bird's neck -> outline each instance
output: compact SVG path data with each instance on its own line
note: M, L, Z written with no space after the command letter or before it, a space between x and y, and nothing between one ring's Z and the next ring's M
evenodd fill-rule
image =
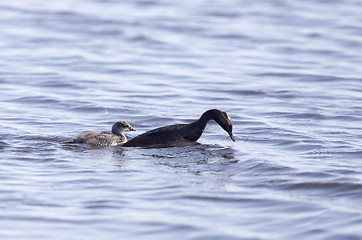
M192 129L194 131L201 131L201 134L205 128L207 123L211 120L215 120L215 116L212 110L209 110L202 114L202 116L196 121L190 124L189 125L190 129Z
M212 120L216 120L216 119L215 115L214 110L209 110L202 114L203 115L199 118L200 119L196 121L199 126L203 128L205 128L205 127L208 122L208 121Z
M184 139L188 140L193 142L198 140L201 136L209 120L214 119L215 119L213 111L209 110L210 111L207 111L196 121L190 124L186 125L183 129L183 134L182 134Z
M116 135L122 136L123 134L123 133L120 129L116 128L112 128L112 133Z

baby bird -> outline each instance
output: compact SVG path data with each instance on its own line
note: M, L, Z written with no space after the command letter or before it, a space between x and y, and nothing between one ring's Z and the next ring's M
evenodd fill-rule
M90 147L100 147L113 146L122 145L127 142L127 139L123 132L131 131L135 131L132 127L131 125L124 121L117 121L112 127L112 133L110 133L98 131L86 133L79 135L74 138L73 143L82 143L87 145Z

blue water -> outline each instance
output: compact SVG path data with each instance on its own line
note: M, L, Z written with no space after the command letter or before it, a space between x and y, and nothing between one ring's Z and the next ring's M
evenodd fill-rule
M162 0L138 1L71 0L59 1L20 0L0 2L0 211L0 239L70 239L198 239L362 239L362 1L202 1L168 1ZM138 131L129 133L129 137L166 125L192 122L209 108L217 108L227 112L233 119L235 142L214 122L209 123L198 144L165 148L133 148L111 147L91 150L85 146L67 143L76 135L89 131L109 131L114 122L125 119Z

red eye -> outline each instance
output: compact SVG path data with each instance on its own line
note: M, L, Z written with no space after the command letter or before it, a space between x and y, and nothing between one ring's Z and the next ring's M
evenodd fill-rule
M228 129L230 126L230 124L227 124Z

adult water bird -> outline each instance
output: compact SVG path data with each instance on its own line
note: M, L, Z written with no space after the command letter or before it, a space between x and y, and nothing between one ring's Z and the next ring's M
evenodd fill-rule
M229 135L232 140L235 141L234 137L232 133L232 123L231 119L226 112L221 111L216 109L212 109L203 113L201 117L197 120L189 124L179 124L167 126L155 129L147 132L135 137L127 142L122 146L127 147L142 147L158 145L168 145L177 143L182 142L194 142L198 140L201 136L204 130L207 123L211 120L215 120Z

